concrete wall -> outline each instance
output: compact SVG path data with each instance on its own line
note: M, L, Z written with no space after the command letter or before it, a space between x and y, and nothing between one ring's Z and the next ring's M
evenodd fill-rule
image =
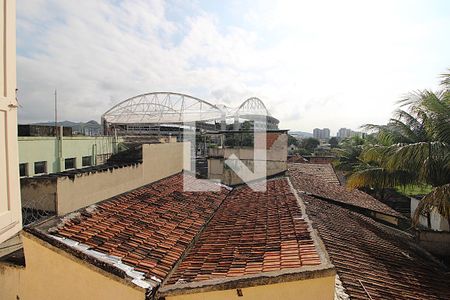
M234 185L242 183L242 179L231 169L227 166L225 166L224 159L208 159L208 178L221 180L222 183L229 185ZM266 163L266 176L271 176L283 172L287 170L287 161L271 161L267 160ZM245 160L241 159L241 162L245 165L252 171L254 170L254 160Z
M430 231L423 230L419 231L416 231L416 239L420 245L429 251L429 252L439 256L443 256L450 257L450 232L436 231Z
M144 165L139 163L120 168L107 170L102 172L90 173L83 173L73 178L67 177L58 177L56 185L57 193L57 201L56 210L58 215L64 215L71 212L117 195L131 190L141 186L152 181L146 181L143 175L144 171Z
M104 158L109 156L115 152L115 142L113 137L104 136L96 137L81 136L77 137L63 137L61 144L59 140L55 137L18 137L19 151L19 163L28 163L28 176L35 176L34 163L40 161L47 161L47 173L53 173L65 170L64 159L69 158L76 158L76 168L82 168L82 157L87 156L91 156L92 165L100 164L104 162ZM59 156L59 146L61 149L61 159Z
M435 211L432 211L430 215L431 223L431 228L432 230L445 231L450 231L448 221ZM416 209L419 204L420 200L417 199L413 197L411 197L411 217L413 217ZM421 216L419 220L420 224L426 227L428 226L427 218L425 216Z
M33 178L21 178L21 189L22 207L36 209L51 212L56 212L56 203L57 191L56 178L41 178L37 179Z
M120 278L108 273L72 256L67 253L44 242L24 232L22 239L26 256L26 267L24 268L0 264L0 300L46 300L50 299L69 300L83 299L90 300L141 300L145 299L145 290L138 287Z
M243 183L242 179L224 163L233 154L252 171L254 170L254 148L238 147L235 148L213 148L209 149L208 168L208 178L221 180L222 183L229 185L234 185ZM268 148L266 152L266 176L271 176L283 172L287 170L287 133L268 133L267 140Z
M82 172L73 176L61 176L49 179L39 177L22 179L22 202L27 203L25 207L54 211L59 215L63 215L98 202L134 189L182 171L185 166L183 164L183 143L169 143L165 144L157 144L143 145L142 149L143 153L143 162L132 164L122 167L106 169L102 171Z
M334 300L335 276L327 276L329 277L318 278L296 281L242 288L242 296L238 296L236 289L206 292L193 294L186 294L174 296L167 296L165 300L230 300L234 299L239 300L243 299L248 300L310 300L314 299L327 300Z

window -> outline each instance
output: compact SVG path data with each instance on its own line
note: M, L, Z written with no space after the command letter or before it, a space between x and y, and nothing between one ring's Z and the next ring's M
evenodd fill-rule
M82 167L84 167L91 166L93 164L91 163L92 157L90 156L85 156L83 157L82 158Z
M20 163L19 166L19 171L20 177L23 177L28 176L28 163Z
M65 159L65 167L66 171L68 169L72 169L76 168L76 158L69 158Z
M37 174L47 173L47 162L45 161L34 162L34 173Z

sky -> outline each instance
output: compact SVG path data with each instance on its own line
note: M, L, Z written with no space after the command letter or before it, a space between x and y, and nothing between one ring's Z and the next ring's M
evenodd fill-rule
M385 124L397 106L396 102L412 91L420 89L439 89L440 75L450 68L450 0L329 1L209 0L201 1L87 0L71 1L49 0L18 0L17 5L17 71L19 108L19 122L24 123L54 120L54 90L58 91L58 118L62 120L81 121L96 120L113 105L138 94L157 91L168 91L184 93L215 103L237 106L249 97L258 97L265 103L271 114L280 120L280 128L312 132L313 128L330 127L332 135L341 127L356 129L365 123Z

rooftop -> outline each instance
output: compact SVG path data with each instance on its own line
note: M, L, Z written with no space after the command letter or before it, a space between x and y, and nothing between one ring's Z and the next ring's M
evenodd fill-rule
M212 216L214 212L229 193L229 189L221 187L219 192L183 192L183 176L181 173L110 199L59 219L54 220L53 224L46 224L39 228L44 233L52 233L53 239L72 248L80 250L86 255L101 259L106 257L131 267L133 272L141 273L142 284L146 287L145 281L149 279L158 282L164 280L195 236ZM186 176L187 180L192 180L192 176Z
M289 165L288 172L294 186L302 193L310 194L316 196L329 200L338 202L343 204L348 205L399 218L404 218L401 214L373 197L359 190L355 189L351 190L345 187L339 185L336 175L333 176L337 179L331 179L327 172L323 172L323 175L311 175L313 169L305 169L297 167L307 164L296 164L295 166Z
M293 163L289 165L289 169L295 170L299 170L299 171L310 175L314 175L318 177L322 180L326 182L336 184L340 184L339 180L331 164L324 164L304 163Z
M300 268L306 266L316 266L321 264L321 260L310 231L310 226L300 208L286 178L279 178L267 181L267 192L263 193L254 192L247 185L234 189L215 215L191 250L190 250L168 282L172 284L179 282L191 282L230 277L235 277L282 270Z
M127 279L142 287L152 289L166 283L178 289L191 288L187 283L220 279L255 278L266 275L281 278L284 270L297 279L307 275L295 275L305 272L319 276L330 276L334 274L332 267L318 247L318 243L309 223L287 178L278 178L267 181L266 193L255 192L245 185L233 189L216 183L206 182L207 187L214 187L219 190L215 192L183 192L183 184L194 185L194 177L180 173L104 201L60 218L55 217L27 230L31 233L62 249L107 271Z
M318 232L334 265L347 294L353 299L365 300L370 299L450 299L450 272L427 252L417 245L412 237L406 233L382 224L362 214L329 202L307 195L302 195L308 215L312 221L313 226Z

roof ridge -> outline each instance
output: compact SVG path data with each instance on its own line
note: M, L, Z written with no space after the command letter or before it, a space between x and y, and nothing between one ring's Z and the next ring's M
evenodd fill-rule
M230 188L232 189L227 189L228 192L226 196L213 212L208 219L198 231L189 244L184 250L182 255L181 255L165 278L164 278L160 284L157 289L164 286L178 268L180 264L184 259L187 255L188 253L195 245L217 212L223 205L228 198L233 192L235 188Z

